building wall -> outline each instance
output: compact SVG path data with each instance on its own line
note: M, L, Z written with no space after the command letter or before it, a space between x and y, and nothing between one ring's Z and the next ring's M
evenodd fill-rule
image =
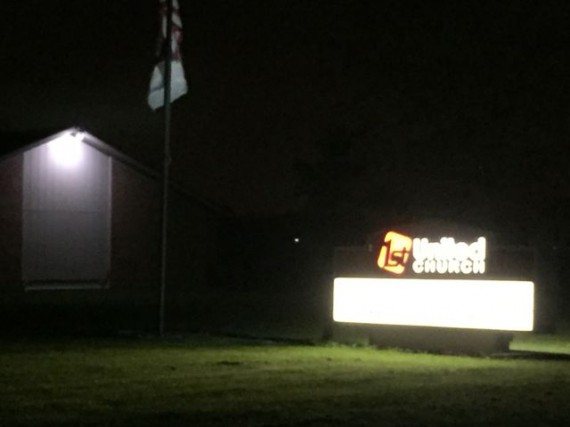
M149 177L119 162L114 162L113 169L112 252L110 294L114 303L121 305L123 312L129 313L132 322L151 330L156 327L160 289L162 186L160 180ZM193 198L171 189L169 193L168 210L168 239L165 313L167 329L185 329L192 323L193 309L198 304L203 304L203 296L211 285L212 272L219 267L217 234L218 230L218 221L212 211Z
M198 202L172 190L169 205L169 223L167 263L166 314L166 328L181 329L194 328L196 319L195 315L198 309L208 306L208 298L217 279L217 270L226 268L225 264L226 260L220 258L218 251L218 238L219 221L212 212ZM207 308L216 311L216 306Z
M147 292L159 276L159 266L158 262L160 238L160 189L156 181L115 160L113 166L112 219L112 230L111 287L117 286L129 291L135 288Z
M11 319L3 324L4 332L13 333L22 330L37 330L42 332L81 331L156 330L160 284L161 202L161 182L113 158L112 168L111 225L111 259L109 287L102 289L25 291L21 281L22 237L22 156L17 155L4 161L0 168L0 309ZM215 267L217 222L211 211L198 202L175 191L171 191L170 204L167 298L167 327L187 325L186 319L193 314L188 308L195 304L196 296L207 287L211 268Z
M107 280L109 272L110 250L110 235L111 157L69 136L59 138L28 150L24 154L22 186L23 190L22 277L26 288L102 286Z
M10 293L19 288L19 284L21 275L21 262L22 208L22 156L18 155L10 158L3 161L0 166L0 238L2 241L0 245L0 294L9 292Z

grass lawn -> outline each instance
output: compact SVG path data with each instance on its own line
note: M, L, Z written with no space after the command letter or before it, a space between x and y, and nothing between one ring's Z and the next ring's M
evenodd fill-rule
M3 343L0 355L0 426L81 425L106 426L287 426L367 426L468 426L533 426L570 425L570 361L526 358L487 358L418 354L364 347L284 345L196 336L177 340L116 340ZM527 337L518 337L518 345L523 350Z
M570 355L570 322L566 321L559 324L556 333L548 334L520 333L516 334L510 345L511 350L528 351L562 354Z

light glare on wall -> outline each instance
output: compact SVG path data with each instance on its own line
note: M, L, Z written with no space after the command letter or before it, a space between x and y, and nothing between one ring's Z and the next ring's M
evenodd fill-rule
M69 168L77 166L81 161L83 157L83 135L80 133L74 134L68 133L52 141L48 144L51 159L58 165L62 167Z
M442 327L510 331L532 331L534 318L534 283L526 281L461 280L384 279L369 278L336 278L334 282L334 298L333 317L336 322L394 325Z

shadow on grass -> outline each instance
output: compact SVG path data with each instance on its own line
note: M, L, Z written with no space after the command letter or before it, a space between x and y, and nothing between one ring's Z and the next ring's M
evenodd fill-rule
M522 359L528 360L561 361L570 361L570 354L533 351L509 350L511 351L503 353L495 354L491 355L492 358L496 358L515 359L519 360Z
M330 426L341 425L345 426L360 425L362 420L355 419L354 421L337 419L326 414L307 416L300 415L291 417L276 413L276 411L242 411L227 413L200 412L184 413L167 412L146 414L142 413L124 414L112 419L104 419L78 420L48 423L44 426L73 427L79 426L88 427L102 426L113 427L161 427L166 426L170 427L189 426L195 427L238 426Z

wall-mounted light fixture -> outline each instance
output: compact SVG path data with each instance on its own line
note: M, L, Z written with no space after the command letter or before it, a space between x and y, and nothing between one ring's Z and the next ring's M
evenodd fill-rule
M50 158L58 165L65 168L73 168L78 166L81 162L83 158L83 142L84 134L78 131L74 131L65 134L54 140L49 143Z

